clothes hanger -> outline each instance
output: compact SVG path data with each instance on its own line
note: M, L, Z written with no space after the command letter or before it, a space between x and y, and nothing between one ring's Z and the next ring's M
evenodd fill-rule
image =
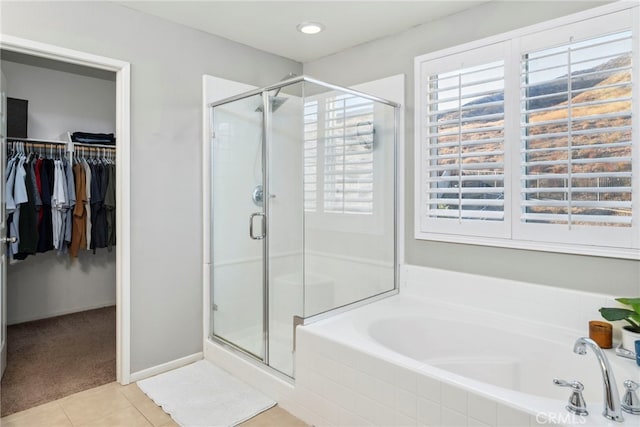
M28 163L32 161L34 154L34 150L33 145L32 143L30 147L28 143L26 147L28 152L28 153L26 162Z

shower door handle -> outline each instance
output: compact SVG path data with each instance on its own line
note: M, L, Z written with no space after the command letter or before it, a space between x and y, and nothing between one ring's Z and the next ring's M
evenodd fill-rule
M256 240L261 240L265 238L265 214L261 212L257 212L250 215L250 219L249 234L251 239ZM261 234L257 236L254 235L254 219L257 215L261 217Z

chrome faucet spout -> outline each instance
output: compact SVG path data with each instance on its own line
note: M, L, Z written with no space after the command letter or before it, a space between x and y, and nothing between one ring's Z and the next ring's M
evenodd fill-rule
M586 337L581 337L576 340L573 351L577 354L584 355L587 353L587 347L589 347L595 355L598 361L602 376L603 382L603 387L604 407L603 416L608 419L619 422L625 421L622 414L620 401L616 383L611 366L605 354L595 341Z

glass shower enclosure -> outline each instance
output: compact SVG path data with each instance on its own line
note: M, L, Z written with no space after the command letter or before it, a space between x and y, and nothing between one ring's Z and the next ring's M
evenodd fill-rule
M396 153L398 105L380 98L322 82L306 76L300 76L210 104L212 138L211 205L211 339L231 347L290 377L294 377L294 316L307 319L351 304L396 291L398 268L396 256Z

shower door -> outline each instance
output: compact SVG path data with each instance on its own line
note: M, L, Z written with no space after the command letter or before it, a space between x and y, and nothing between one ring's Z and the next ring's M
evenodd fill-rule
M212 108L212 120L214 135L212 149L212 336L252 355L277 370L289 376L293 376L293 316L302 315L303 291L303 193L302 96L302 82L282 90L270 91L229 102Z
M261 360L265 359L264 280L264 263L266 223L262 191L264 170L263 115L260 109L263 97L260 94L212 108L213 139L212 152L212 327L213 337L228 343Z

